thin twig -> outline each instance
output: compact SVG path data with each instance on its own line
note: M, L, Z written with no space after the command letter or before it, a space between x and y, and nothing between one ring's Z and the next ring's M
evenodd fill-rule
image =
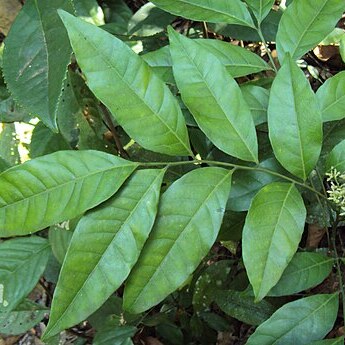
M203 37L207 39L209 38L208 32L208 28L206 22L203 21L202 23L203 33Z
M265 50L268 56L271 63L273 70L274 68L275 73L277 73L277 68L275 64L274 59L273 59L271 51L267 44L262 32L260 24L256 29L261 40L265 48Z

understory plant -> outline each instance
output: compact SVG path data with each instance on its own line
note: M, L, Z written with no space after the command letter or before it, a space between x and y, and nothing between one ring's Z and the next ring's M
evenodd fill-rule
M325 39L332 40L335 28L345 9L344 0L293 0L280 4L272 0L152 0L135 13L121 0L96 1L92 0L27 0L16 18L5 41L1 60L0 120L3 124L1 141L12 140L13 122L30 123L33 129L26 162L12 151L0 159L0 334L22 334L44 319L43 340L48 344L60 344L62 331L71 329L80 344L146 344L149 337L162 340L164 344L233 344L225 335L235 335L248 345L293 344L344 344L341 330L344 323L343 240L342 229L345 211L345 72L323 74L305 57ZM35 303L29 295L38 282L46 298ZM343 37L332 41L336 47ZM240 328L247 334L238 336Z

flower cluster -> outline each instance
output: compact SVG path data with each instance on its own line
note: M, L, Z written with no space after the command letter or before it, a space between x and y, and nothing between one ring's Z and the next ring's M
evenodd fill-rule
M329 195L328 199L333 202L334 202L335 205L339 207L341 212L340 215L343 216L345 215L345 173L342 173L336 170L336 168L332 167L330 171L331 172L326 173L328 183L329 181L330 183L330 190L327 191Z

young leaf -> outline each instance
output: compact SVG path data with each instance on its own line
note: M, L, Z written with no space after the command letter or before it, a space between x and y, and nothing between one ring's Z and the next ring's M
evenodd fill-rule
M270 296L281 296L294 294L313 287L321 283L331 272L334 261L334 259L325 256L321 254L308 252L304 252L300 253L296 253L285 270L279 281L268 294Z
M265 297L271 289L279 280L296 251L304 229L304 225L306 217L306 210L302 198L294 184L275 182L263 187L254 198L252 202L248 213L243 231L242 243L243 247L243 258L247 273L257 301L259 301Z
M232 172L221 168L210 167L193 170L172 184L162 196L156 222L148 240L145 245L138 261L127 281L124 294L124 308L133 313L139 313L148 309L157 304L180 286L196 268L216 240L222 219L231 184L231 176Z
M320 42L333 30L345 9L345 5L343 1L335 0L305 0L301 1L293 1L291 5L286 9L280 21L277 36L277 49L279 58L282 63L285 58L285 53L290 53L293 60L297 60Z
M327 158L326 167L328 171L333 167L334 168L338 171L344 174L345 170L345 140L343 140L332 149Z
M261 23L263 19L265 19L269 12L270 12L275 1L273 0L246 0L246 2L253 12L259 24Z
M7 38L3 58L3 71L8 87L17 102L28 109L31 113L35 114L50 128L57 131L56 117L64 80L66 75L67 66L70 61L71 49L66 31L56 11L60 8L72 13L75 11L71 0L57 0L50 2L43 0L28 0L14 22Z
M324 122L329 121L340 120L345 117L345 70L328 79L318 90L316 94L318 99L322 114L322 118Z
M213 54L196 42L176 33L173 29L169 28L170 49L172 54L174 75L184 102L191 112L202 130L219 149L235 157L245 160L258 162L258 152L257 141L254 123L249 109L235 80L227 74L224 66ZM224 89L228 90L225 94Z
M276 309L271 304L264 300L257 303L254 302L254 298L252 296L248 296L245 292L232 290L225 290L221 291L216 291L215 301L218 305L220 309L228 315L248 324L253 325L258 325L262 323L268 319L273 313Z
M207 0L177 0L173 1L169 0L153 0L152 3L166 11L179 16L198 21L202 21L218 23L222 22L230 24L235 24L254 27L254 24L250 14L245 4L239 0L232 0L231 4L226 0L211 1Z
M89 151L61 151L35 159L14 167L0 174L0 236L5 237L28 234L65 220L73 218L104 201L114 194L123 183L136 168L136 164L108 154L91 150Z
M322 121L320 112L316 97L303 73L297 66L293 60L287 55L282 66L277 75L272 85L269 102L268 115L269 136L276 157L286 170L299 177L305 180L318 161L321 150L322 140Z
M162 80L153 73L150 67L124 43L112 35L63 11L58 11L67 29L72 46L78 62L88 81L88 85L92 91L109 109L118 122L132 138L145 148L157 152L173 155L187 155L191 154L185 122L177 101Z
M108 298L125 280L136 261L153 225L156 215L161 183L165 170L142 170L135 173L131 177L115 196L95 209L86 214L80 221L74 233L66 256L55 292L49 324L44 337L49 337L84 320L101 306Z
M28 299L27 299L20 303L15 309L8 313L0 313L0 333L7 335L18 335L24 333L40 322L49 311L47 307L37 304Z
M8 240L0 244L0 314L9 312L15 308L23 299L27 295L32 291L43 273L47 263L49 255L49 245L46 239L38 237L27 237Z
M288 344L301 345L308 344L312 341L324 337L332 328L337 316L338 310L338 294L326 294L322 295L316 295L300 299L286 304L275 312L270 318L258 327L252 336L248 339L247 345L284 345Z

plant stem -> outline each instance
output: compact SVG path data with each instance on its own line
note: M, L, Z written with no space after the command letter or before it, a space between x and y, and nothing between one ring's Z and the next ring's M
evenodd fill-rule
M272 66L275 72L276 73L277 73L277 69L273 59L271 51L267 44L262 32L260 23L256 29L261 40L265 48L265 50L268 56Z
M256 171L266 173L283 179L298 185L302 187L311 191L320 197L326 199L328 202L327 196L324 195L316 190L312 187L304 183L284 175L274 171L257 166L253 167L249 166L244 166L236 164L224 162L207 160L194 160L190 161L168 162L137 162L139 166L146 167L150 167L165 166L168 168L174 166L194 164L198 165L202 164L222 166L239 170L243 170Z

